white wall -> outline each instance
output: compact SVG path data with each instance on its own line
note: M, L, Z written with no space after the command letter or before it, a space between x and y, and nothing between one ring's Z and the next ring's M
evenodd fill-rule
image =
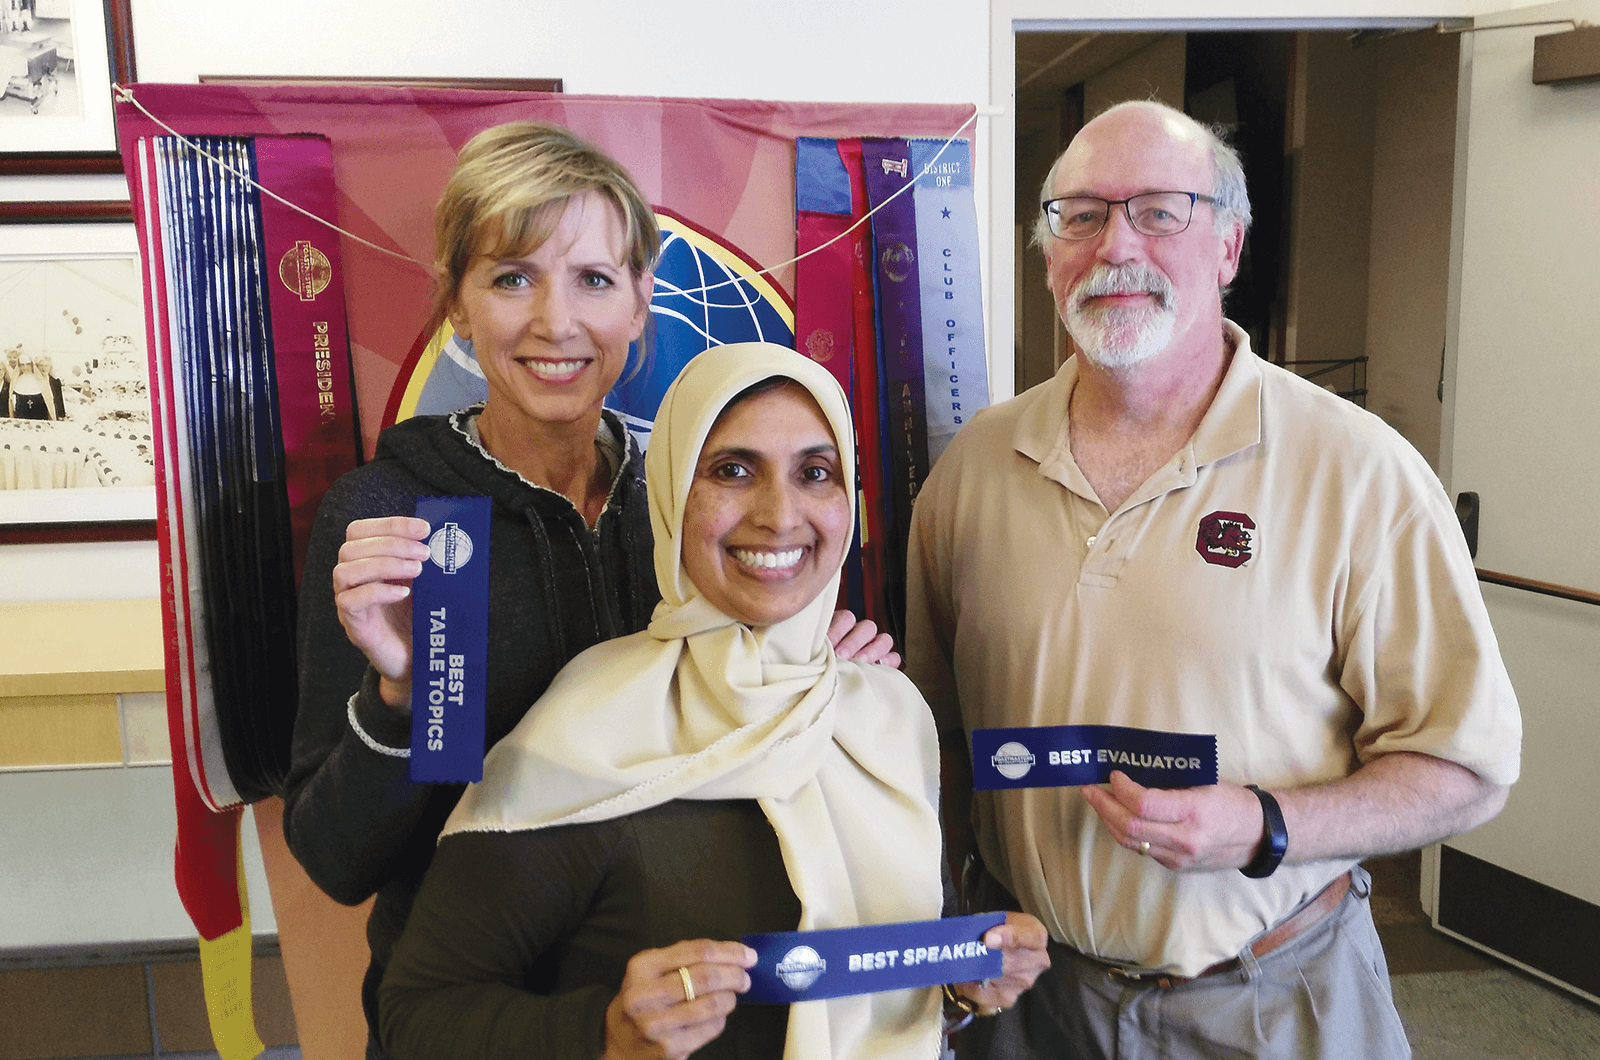
M1477 491L1482 499L1480 568L1600 591L1600 475L1593 458L1600 446L1600 300L1595 297L1600 219L1600 85L1549 87L1530 83L1533 37L1559 27L1480 33L1463 46L1465 141L1458 143L1457 297L1447 341L1445 480L1452 491ZM1600 904L1593 840L1600 809L1600 772L1592 759L1600 731L1600 608L1488 586L1484 594L1524 713L1524 773L1499 819L1450 845L1587 900ZM1600 23L1600 0L1582 0L1519 12L1513 21L1563 17Z

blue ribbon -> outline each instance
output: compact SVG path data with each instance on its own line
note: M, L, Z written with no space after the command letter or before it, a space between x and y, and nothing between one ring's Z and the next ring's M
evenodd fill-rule
M1103 725L1070 725L1045 727L976 729L971 734L975 790L1098 784L1108 782L1112 771L1118 769L1143 786L1163 788L1184 788L1218 783L1217 741L1215 735L1176 733Z
M749 970L752 984L741 1003L781 1004L993 978L1002 975L1002 952L982 945L983 934L1006 920L1002 912L923 921L827 930L743 935L742 942L756 950L759 962Z
M491 499L486 497L419 497L415 514L430 525L430 556L413 585L412 749L409 776L414 782L473 782L481 780L485 737Z

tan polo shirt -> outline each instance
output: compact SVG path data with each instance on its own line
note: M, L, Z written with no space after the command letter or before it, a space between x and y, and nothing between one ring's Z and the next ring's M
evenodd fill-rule
M1070 359L1052 380L974 417L935 466L915 506L908 561L908 671L932 704L941 729L1098 724L1217 736L1221 780L1288 788L1343 778L1372 757L1405 749L1456 761L1499 785L1515 780L1520 762L1520 716L1452 507L1435 475L1416 451L1377 417L1253 355L1244 334L1229 324L1236 351L1217 395L1189 444L1108 517L1070 455L1067 412L1078 363ZM1105 959L1189 976L1231 956L1349 866L1346 861L1285 865L1264 881L1233 871L1176 873L1117 845L1074 787L978 792L974 803L980 848L991 870L1062 943Z

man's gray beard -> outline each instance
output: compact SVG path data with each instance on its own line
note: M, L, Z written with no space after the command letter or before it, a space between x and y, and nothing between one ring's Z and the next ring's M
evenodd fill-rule
M1120 369L1136 366L1160 354L1171 342L1175 328L1175 315L1170 307L1109 308L1086 311L1076 300L1069 304L1065 323L1070 334L1088 359L1101 368Z
M1166 276L1152 267L1133 263L1121 266L1112 266L1101 263L1070 292L1064 320L1069 332L1089 360L1104 369L1120 369L1135 366L1156 356L1170 344L1175 328L1172 285ZM1084 308L1085 297L1129 292L1138 290L1155 291L1158 304L1153 306Z

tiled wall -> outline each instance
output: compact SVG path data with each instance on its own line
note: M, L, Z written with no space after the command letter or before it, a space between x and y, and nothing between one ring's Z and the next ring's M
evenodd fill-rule
M201 984L200 966L197 958L141 964L0 970L0 1060L152 1056L180 1052L201 1052L213 1050ZM258 1033L267 1046L295 1044L297 1037L281 960L276 954L259 954L253 962L252 989Z
M0 744L0 769L162 764L170 762L171 752L167 733L165 696L156 692L0 697L0 730L6 737Z
M0 620L8 632L0 656L0 773L170 767L171 754L161 673L159 613L154 601L88 601L70 604L11 604L0 606ZM7 948L0 938L0 1060L152 1056L213 1051L197 955L141 960L138 943L112 947L126 954L119 963L102 955L77 961L57 954ZM268 1047L297 1044L297 1033L281 958L270 935L253 960L252 989L257 1030ZM58 857L28 869L48 879L70 879L88 870L92 851L85 850L84 864Z

